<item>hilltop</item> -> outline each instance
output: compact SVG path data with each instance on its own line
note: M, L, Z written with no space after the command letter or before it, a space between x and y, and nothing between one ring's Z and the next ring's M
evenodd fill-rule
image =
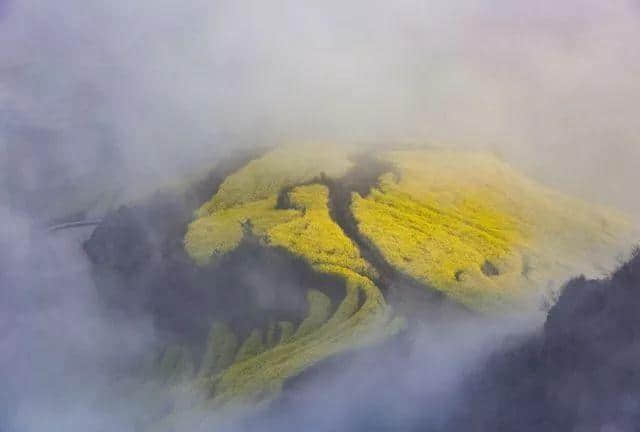
M623 215L564 195L523 176L500 159L486 154L425 148L373 150L365 155L352 147L315 144L277 148L236 161L232 170L223 165L197 185L158 194L108 215L84 246L94 265L99 288L113 308L152 314L158 328L166 335L164 343L143 367L146 384L136 386L136 394L156 393L147 427L188 427L197 417L239 404L263 407L279 395L284 382L328 357L386 340L403 331L414 320L446 319L446 314L494 315L523 312L539 306L541 298L552 295L574 274L598 275L614 268L616 258L629 249L631 226Z

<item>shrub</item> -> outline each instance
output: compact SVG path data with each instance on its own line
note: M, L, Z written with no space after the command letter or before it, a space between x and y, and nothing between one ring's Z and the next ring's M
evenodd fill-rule
M237 353L234 360L236 362L241 362L260 353L265 349L262 338L262 330L258 329L253 329L250 333L248 337L244 340Z
M296 331L293 337L298 338L302 337L310 333L320 327L329 317L331 309L331 302L328 296L317 290L309 290L307 293L307 299L309 311L306 317L302 322Z
M200 377L214 375L232 364L238 345L238 341L236 336L226 324L222 323L213 323L207 340L206 349L200 365L199 374Z

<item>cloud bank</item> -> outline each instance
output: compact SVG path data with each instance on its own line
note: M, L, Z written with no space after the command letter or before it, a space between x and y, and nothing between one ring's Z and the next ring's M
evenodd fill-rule
M637 179L634 164L640 157L640 128L635 115L640 86L636 78L640 69L640 17L637 2L580 0L529 3L492 0L457 2L403 0L302 3L290 1L264 2L201 1L111 2L63 0L54 4L42 0L3 2L0 36L0 98L3 109L3 145L12 160L45 155L47 172L38 164L22 162L27 180L35 184L59 182L109 166L109 174L133 181L182 173L230 148L297 140L413 140L494 150L545 181L593 199L640 211L624 186ZM33 148L27 157L14 148L17 142Z

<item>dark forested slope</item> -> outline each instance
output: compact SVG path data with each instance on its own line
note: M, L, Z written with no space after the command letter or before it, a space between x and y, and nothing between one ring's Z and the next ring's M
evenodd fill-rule
M516 349L494 355L488 361L485 368L474 377L469 385L468 397L445 430L451 431L476 430L509 431L635 431L640 429L640 252L636 251L631 260L619 268L611 277L601 280L588 280L583 277L577 278L568 283L558 301L550 311L542 333Z

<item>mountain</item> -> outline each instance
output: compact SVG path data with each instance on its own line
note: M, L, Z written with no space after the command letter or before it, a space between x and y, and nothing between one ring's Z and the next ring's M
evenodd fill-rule
M538 307L544 298L553 297L567 279L576 274L601 275L614 268L617 258L630 249L632 227L623 215L555 192L522 175L492 155L432 148L375 148L365 154L348 145L310 144L276 148L220 165L203 181L163 191L109 214L84 246L94 266L95 283L108 306L125 314L150 314L163 338L157 350L142 364L128 393L149 403L143 426L156 429L186 428L222 413L264 407L279 396L284 383L325 359L394 338L418 322L446 322L448 315L489 316L524 313Z

